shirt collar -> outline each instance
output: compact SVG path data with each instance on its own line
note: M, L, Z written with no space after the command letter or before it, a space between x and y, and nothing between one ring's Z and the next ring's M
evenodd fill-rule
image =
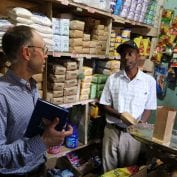
M27 81L23 79L18 77L13 71L9 69L6 74L6 75L10 80L16 82L14 83L20 84L20 85L25 87L30 90L36 85L36 81L32 78L31 77L29 81Z
M132 80L136 79L137 80L142 80L143 79L142 72L139 68L138 71L134 79ZM125 70L121 70L123 71L120 71L120 76L125 78L129 79L129 78L126 73Z

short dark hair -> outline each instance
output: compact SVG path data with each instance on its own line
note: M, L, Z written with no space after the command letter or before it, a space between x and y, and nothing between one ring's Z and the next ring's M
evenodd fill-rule
M16 59L18 51L19 51L20 47L24 45L25 44L30 43L33 36L32 32L33 30L33 29L27 26L21 25L20 26L16 26L9 28L5 34L3 35L2 42L2 47L3 51L7 57L10 62L12 62Z

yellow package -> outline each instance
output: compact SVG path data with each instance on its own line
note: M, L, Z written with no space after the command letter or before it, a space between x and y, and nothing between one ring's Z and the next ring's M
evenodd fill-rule
M142 36L138 36L140 37L134 38L134 41L139 49L141 41L143 38Z
M104 173L101 177L119 177L117 176L124 177L129 177L133 174L126 168L117 168L117 169L109 171L109 172Z
M93 118L98 118L99 116L99 109L98 105L91 105L90 110L90 116Z
M149 56L150 52L150 39L149 38L146 38L142 39L144 50L144 56Z

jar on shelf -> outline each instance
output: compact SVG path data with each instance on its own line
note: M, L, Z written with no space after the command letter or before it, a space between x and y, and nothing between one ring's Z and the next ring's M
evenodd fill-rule
M76 125L72 125L73 129L73 134L67 137L66 137L65 141L66 147L70 148L74 148L78 147L78 130Z

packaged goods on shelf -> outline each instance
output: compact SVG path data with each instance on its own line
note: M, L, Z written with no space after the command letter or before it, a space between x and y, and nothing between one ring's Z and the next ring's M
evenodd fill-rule
M80 99L81 100L85 100L89 99L90 90L91 80L92 82L92 77L93 69L90 67L84 66L82 69L82 70L84 77L81 81L80 96L79 100Z
M43 80L43 75L41 74L36 74L32 76L37 82L42 82Z
M94 70L90 67L83 66L83 68L82 68L84 76L87 76L92 75L93 71Z
M84 32L79 30L70 30L69 33L70 38L83 38Z
M72 87L77 85L78 83L77 79L74 79L70 80L65 80L64 83L65 83L64 87L67 88Z
M43 96L43 90L39 90L39 94L42 99Z
M61 63L65 66L67 71L76 70L78 69L78 66L76 61L65 60L64 59Z
M34 13L33 13L31 17L31 19L33 22L34 23L46 26L52 26L52 21L46 16L40 14Z
M57 74L53 75L55 74L49 74L48 77L49 82L59 82L57 83L62 82L66 81L65 80L65 75L61 75Z
M84 31L85 22L77 20L74 20L70 21L70 29L73 30L77 30Z
M68 88L64 88L64 96L75 95L77 94L77 91L78 87L76 86Z
M53 74L60 75L65 75L66 71L66 68L63 66L59 64L48 63L48 67L47 65L48 69L48 71Z
M76 102L76 95L72 95L68 96L64 96L64 103L72 103Z
M78 70L75 70L71 71L67 71L66 74L66 80L68 80L77 79L78 75Z
M89 94L81 94L79 99L81 100L79 101L88 100L89 98ZM89 92L90 92L90 91L89 90Z
M69 47L69 52L78 54L82 54L83 52L83 47L81 46L76 46L72 47Z
M120 15L120 14L123 4L124 1L122 0L117 0L115 6L114 7L113 14L116 15Z
M144 23L148 24L149 25L153 25L154 23L154 19L156 11L157 5L157 1L155 0L151 0L149 3L146 13L144 19Z
M83 39L81 38L70 38L69 41L69 46L72 47L79 46L83 46Z
M59 91L53 91L52 94L52 98L56 98L61 97L64 95L63 92L63 90Z
M2 32L6 32L8 28L13 26L13 25L8 19L0 18L0 31ZM1 34L0 37L2 37Z
M54 104L55 104L59 105L64 103L64 97L59 97L55 98L51 98L50 101Z
M83 89L90 88L91 82L81 82L81 89Z
M90 34L85 34L84 32L83 41L90 41Z
M64 83L48 83L48 85L47 85L49 90L52 90L55 91L53 90L58 91L62 91L64 88Z
M108 75L100 74L94 74L93 76L91 85L90 90L90 97L91 99L100 98L101 95L106 81L108 77Z
M46 100L50 102L51 102L51 100L53 97L53 93L49 91L48 90Z
M99 74L94 74L92 78L92 82L95 83L100 84L105 83L108 77L107 75Z
M41 90L42 90L42 82L40 82L36 84L38 89Z

